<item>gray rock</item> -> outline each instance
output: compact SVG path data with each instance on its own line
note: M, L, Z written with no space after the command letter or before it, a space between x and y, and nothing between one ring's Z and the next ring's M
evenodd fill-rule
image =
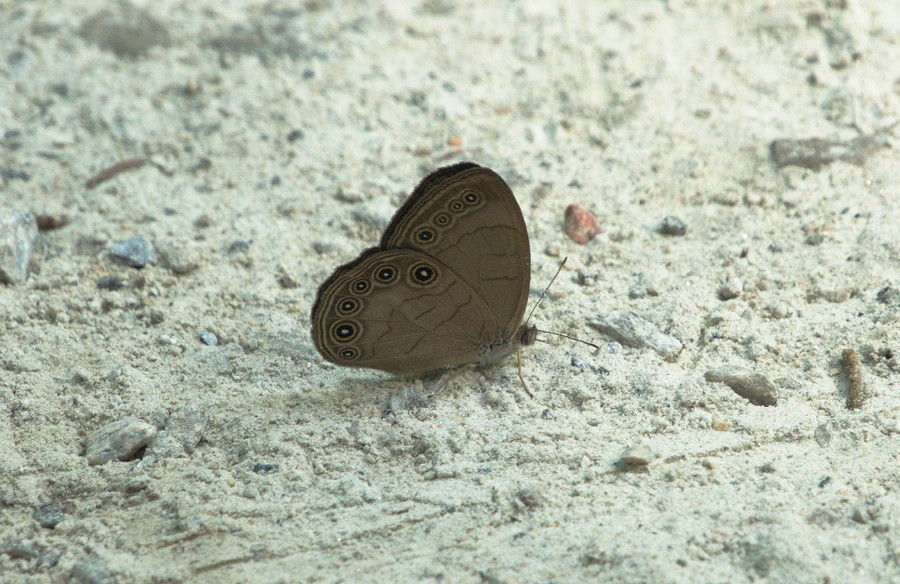
M123 241L112 244L109 249L110 255L115 259L122 262L131 267L140 268L157 263L157 255L154 247L147 237L142 234L140 234Z
M612 337L624 345L633 348L651 348L670 362L677 358L683 347L679 340L658 330L653 324L630 311L613 313L600 313L588 324L599 331Z
M0 212L0 282L7 284L21 284L26 280L28 273L28 266L38 234L38 228L34 215L29 212L5 209Z
M133 455L136 451L150 442L156 435L157 431L156 427L136 418L130 417L106 425L93 432L87 439L86 457L90 465L103 464L112 460L126 460Z
M778 398L778 388L764 375L740 368L720 368L705 372L705 380L724 383L736 393L754 405L765 406L776 406Z
M205 344L211 346L216 346L218 341L218 340L215 334L205 329L201 329L198 334L201 341Z

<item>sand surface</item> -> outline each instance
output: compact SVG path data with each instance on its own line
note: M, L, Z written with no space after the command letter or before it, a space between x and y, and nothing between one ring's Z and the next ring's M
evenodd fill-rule
M496 0L183 2L11 1L0 2L0 208L35 213L42 225L25 282L0 287L0 583L578 582L900 582L900 156L900 11L895 0L565 2ZM509 182L523 210L531 239L533 303L566 255L568 263L534 317L538 327L595 342L601 350L547 335L523 352L523 374L534 398L521 389L514 358L494 367L409 379L324 363L310 339L310 308L320 282L377 240L395 210L425 173L461 159L492 167ZM85 455L92 432L128 418L154 440L129 460L90 465ZM603 313L628 313L684 346L671 361L649 347L630 347L589 325ZM769 152L773 140L826 139L841 158L780 167ZM777 390L776 406L755 405L706 373L713 370L763 375ZM152 242L158 261L139 270L112 259L109 246L139 235ZM584 246L563 231L563 212L574 203L595 214L602 233ZM857 352L863 376L861 408L848 409L848 375L840 363L845 348ZM685 235L663 235L657 228L667 215L684 221ZM119 161L143 160L104 181L87 181Z

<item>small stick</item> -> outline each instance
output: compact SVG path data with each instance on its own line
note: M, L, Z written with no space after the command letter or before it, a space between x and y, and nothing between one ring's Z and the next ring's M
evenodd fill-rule
M92 189L101 184L111 179L122 172L133 169L142 167L147 163L147 159L137 158L130 158L118 162L106 168L88 180L85 184L86 189Z
M847 375L848 380L847 397L847 407L850 409L857 409L862 406L863 398L863 389L862 370L858 353L853 348L846 348L842 354L842 365Z

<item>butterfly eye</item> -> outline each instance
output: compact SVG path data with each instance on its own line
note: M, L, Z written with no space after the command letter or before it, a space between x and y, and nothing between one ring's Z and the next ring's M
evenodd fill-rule
M357 313L362 307L362 303L358 300L354 298L342 298L337 305L337 312L344 316L351 316Z
M470 191L463 195L463 200L467 206L474 206L479 204L482 199L480 195L474 191Z
M459 213L463 211L465 207L465 202L464 204L462 200L456 199L449 203L448 207L451 211L455 213Z
M448 213L444 212L439 212L434 215L432 220L433 224L439 227L445 228L449 226L452 222L452 217Z
M356 323L349 321L339 321L332 326L331 331L331 336L336 342L347 343L356 339L361 332L361 327Z
M371 289L371 285L369 281L365 279L358 279L351 284L350 288L352 293L359 295L363 295L368 293Z
M355 360L360 357L360 352L358 348L354 347L348 347L341 349L338 353L339 357L344 360L349 361Z
M385 284L389 284L396 280L398 275L398 271L396 267L389 265L381 265L374 270L375 279L376 279L378 283Z
M413 283L425 286L434 282L437 277L437 270L431 265L424 263L417 264L411 269L410 274Z
M433 243L436 239L436 234L435 230L429 227L424 227L415 232L414 238L416 242L420 244L428 244Z

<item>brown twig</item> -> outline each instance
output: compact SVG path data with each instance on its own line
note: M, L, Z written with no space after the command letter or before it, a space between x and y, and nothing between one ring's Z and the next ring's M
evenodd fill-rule
M863 388L862 371L858 354L853 348L848 348L843 351L842 358L842 365L847 375L848 380L847 397L847 407L850 409L857 409L862 406L863 398Z
M142 167L147 163L147 159L137 158L133 158L120 161L104 169L87 181L84 186L88 189L92 189L123 172L129 170Z

